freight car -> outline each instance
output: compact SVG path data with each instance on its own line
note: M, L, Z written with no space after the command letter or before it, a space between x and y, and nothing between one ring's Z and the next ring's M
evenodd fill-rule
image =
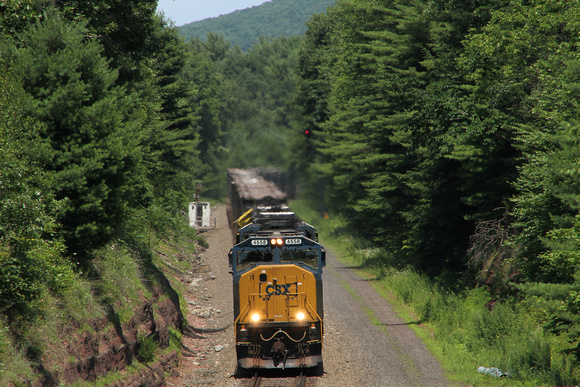
M280 190L276 184L266 179L258 173L258 169L227 169L228 175L228 216L232 224L234 224L234 231L248 223L251 219L253 212L261 206L281 206L286 204L287 196L284 192Z
M323 323L322 269L325 265L325 250L319 242L316 229L288 210L284 204L274 204L268 199L263 203L259 200L254 201L255 206L252 221L238 230L235 243L229 254L230 269L233 275L235 341L238 365L245 369L301 368L322 367ZM260 180L248 175L249 179L237 179L231 192L249 192L251 185ZM265 195L261 191L259 195L270 199L275 194ZM240 198L232 197L230 203L235 202Z

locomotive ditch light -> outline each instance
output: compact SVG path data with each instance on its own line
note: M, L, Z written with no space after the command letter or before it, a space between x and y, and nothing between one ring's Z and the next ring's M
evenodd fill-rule
M260 320L260 315L257 313L253 313L251 317L252 321L257 322Z
M317 329L315 325L315 323L311 323L309 331L309 338L310 340L314 340L317 339L318 335Z
M305 314L302 312L298 312L296 316L297 320L302 321L305 319Z
M239 341L246 342L248 339L248 333L245 325L241 325L239 332Z

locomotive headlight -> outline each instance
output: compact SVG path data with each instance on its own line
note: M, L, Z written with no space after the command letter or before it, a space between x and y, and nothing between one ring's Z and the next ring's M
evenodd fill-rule
M260 320L260 315L257 313L253 313L251 317L252 321L257 322Z
M304 320L305 316L305 315L303 312L299 312L296 316L297 320L301 321Z
M284 240L281 238L272 238L271 241L271 245L274 246L282 246L284 244Z

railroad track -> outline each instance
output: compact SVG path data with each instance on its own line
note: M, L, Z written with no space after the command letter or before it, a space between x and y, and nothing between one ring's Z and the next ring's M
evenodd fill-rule
M259 387L261 383L262 379L262 377L256 372L254 376L251 378L250 382L249 387Z
M267 387L272 386L283 387L287 386L298 387L307 387L307 376L302 372L294 378L270 378L261 376L257 371L249 381L248 387Z

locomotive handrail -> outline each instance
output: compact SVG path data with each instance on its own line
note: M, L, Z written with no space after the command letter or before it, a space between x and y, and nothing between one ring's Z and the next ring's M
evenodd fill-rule
M248 302L244 307L240 313L239 313L237 318L236 319L234 323L234 325L237 325L239 320L242 318L242 314L244 317L249 312L250 306L250 302ZM247 308L248 310L244 315L244 313L246 310Z
M318 313L316 311L310 304L306 299L305 301L305 305L308 307L306 308L311 310L311 311L316 317L319 321L322 321L322 319Z
M320 321L323 320L306 298L307 294L304 292L298 292L296 293L288 293L289 296L293 296L302 298L305 306L308 312L313 316ZM254 299L258 297L262 297L261 293L253 293L249 295L249 299L248 302L239 314L235 322L236 325L243 315L245 317L249 311L250 305ZM248 311L245 310L248 309Z

